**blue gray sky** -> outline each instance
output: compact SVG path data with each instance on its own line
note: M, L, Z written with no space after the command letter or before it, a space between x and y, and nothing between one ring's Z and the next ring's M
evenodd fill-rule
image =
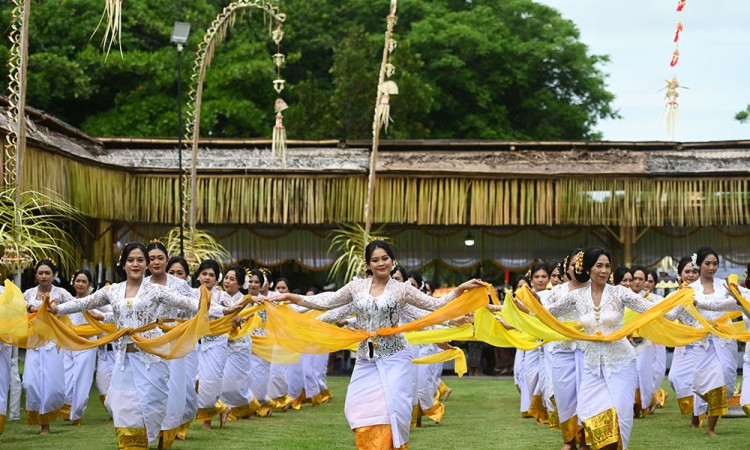
M680 61L674 69L668 65L674 49L673 37L680 15L676 10L677 0L536 0L558 10L579 27L582 41L589 46L591 53L610 55L611 62L602 68L608 74L607 85L616 97L614 104L622 119L600 121L597 127L605 140L670 140L664 120L664 92L658 92L673 75L688 89L680 91L679 114L675 141L698 141L740 139L750 139L750 123L742 124L733 119L735 114L750 104L750 35L747 24L750 17L750 2L735 0L688 0L682 13L683 31L679 37Z

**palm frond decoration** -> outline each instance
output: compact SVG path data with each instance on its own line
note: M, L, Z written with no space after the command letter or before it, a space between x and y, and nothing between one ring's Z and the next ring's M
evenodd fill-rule
M77 268L81 253L79 242L65 227L71 220L83 224L82 213L55 194L47 194L35 191L25 191L17 195L15 188L0 189L0 246L3 250L0 265L10 273L19 273L32 265L34 261L45 258L51 259L69 271Z
M202 230L195 229L191 230L186 230L183 239L184 256L190 267L191 272L195 271L203 260L210 259L214 259L220 262L229 260L231 256L227 250L208 232ZM170 255L180 255L180 227L175 227L169 231L165 239L167 250Z
M122 0L104 0L105 7L99 22L97 26L92 34L91 39L96 34L100 27L104 24L104 35L101 44L102 48L105 52L107 58L114 43L117 42L122 57L121 33L122 35Z
M348 282L356 276L364 274L366 262L364 258L365 249L369 242L378 239L387 241L388 237L376 236L382 229L377 230L373 233L366 231L365 228L358 224L341 224L338 230L332 232L331 236L332 240L328 250L330 252L342 252L336 260L329 271L328 281L333 281L338 279L343 275L344 282Z

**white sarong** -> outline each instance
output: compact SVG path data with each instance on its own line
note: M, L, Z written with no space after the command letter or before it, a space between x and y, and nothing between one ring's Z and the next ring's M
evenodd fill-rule
M345 403L345 415L352 429L369 426L387 424L391 426L393 438L393 446L397 448L402 446L408 442L411 421L412 403L412 376L411 349L407 348L397 353L386 357L373 360L357 359L347 392Z
M158 438L167 409L168 393L169 365L163 360L151 362L147 365L141 360L139 353L125 353L123 366L115 368L105 403L106 409L111 410L115 428L146 428L149 445L153 443Z

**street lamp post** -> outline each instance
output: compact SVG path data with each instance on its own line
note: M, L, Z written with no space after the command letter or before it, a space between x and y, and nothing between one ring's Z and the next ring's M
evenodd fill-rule
M181 67L181 55L188 38L191 24L183 22L175 22L170 41L177 46L177 88L178 110L178 154L179 176L179 181L178 185L179 195L180 257L184 257L184 195L182 187L183 177L182 148L183 119L182 116L182 97L181 86L182 82Z

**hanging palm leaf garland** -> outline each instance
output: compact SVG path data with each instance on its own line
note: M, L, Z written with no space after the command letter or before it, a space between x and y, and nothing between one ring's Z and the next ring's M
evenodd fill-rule
M382 230L379 230L372 234L368 232L361 226L357 224L354 225L342 224L339 229L332 233L332 241L329 247L329 252L341 252L341 254L336 260L329 271L329 281L337 280L342 277L345 283L357 276L364 276L366 262L363 256L368 243L375 239L388 240L388 238L376 235Z
M392 63L392 55L398 43L393 37L393 31L397 21L397 0L391 0L389 14L387 18L387 26L378 82L373 123L373 139L370 160L368 184L368 195L365 207L365 223L364 232L369 233L372 225L374 204L373 206L376 184L376 174L380 133L381 128L385 128L386 134L388 125L392 120L390 116L390 96L398 94L398 86L391 78L395 71L395 67Z
M279 95L284 87L284 81L280 76L280 68L284 61L280 51L280 45L283 35L281 28L286 19L286 14L282 13L278 7L269 1L257 0L239 0L226 6L211 24L198 48L194 62L187 102L187 121L185 127L185 142L192 145L191 175L183 177L182 189L185 200L184 207L180 214L180 220L186 233L184 240L185 256L192 268L197 267L200 261L206 258L212 258L221 261L229 258L229 254L209 233L196 228L195 209L196 205L193 199L197 198L197 176L198 142L200 134L200 120L203 86L207 70L213 58L216 47L226 39L227 31L235 25L237 14L258 9L263 12L264 20L268 20L269 32L277 46L277 54L272 57L277 69L277 78L274 82L274 88ZM285 132L279 118L286 105L280 97L276 102L277 125L274 129L274 143L278 132L279 146L286 145ZM170 231L167 237L168 248L172 254L178 254L180 247L180 228L176 227ZM270 31L275 22L275 31Z
M82 216L78 210L57 196L33 191L26 191L17 196L14 188L0 189L0 246L3 250L0 264L6 272L16 274L32 266L33 262L43 258L53 259L68 270L78 267L80 256L80 246L74 236L64 228L72 220L82 224Z
M184 256L190 267L191 272L196 271L202 260L213 259L220 262L230 260L230 254L212 235L207 232L196 229L188 232L189 236L185 236L184 245ZM164 239L169 255L180 255L180 228L172 228Z
M102 48L105 52L106 56L108 56L114 43L117 42L122 57L121 32L122 34L122 4L123 0L104 0L105 7L99 22L91 37L92 38L104 23L104 35L101 42Z
M667 132L671 140L675 139L677 124L679 118L678 99L680 95L677 89L688 89L688 87L680 85L675 74L671 80L666 80L666 85L659 91L666 91L665 96L666 103L665 120L667 127ZM679 44L680 35L684 28L681 15L687 0L679 0L676 11L681 14L675 32L673 41L676 46L669 63L672 68L676 67L680 59Z
M285 55L281 53L280 45L284 35L282 28L282 22L278 22L277 26L272 34L272 38L277 47L277 52L272 56L277 72L277 76L273 83L274 89L279 96L275 102L275 124L272 135L272 154L281 158L283 168L286 168L287 145L286 144L286 130L283 124L283 117L282 112L288 108L287 104L280 96L285 86L285 81L281 76L281 68L285 61Z

